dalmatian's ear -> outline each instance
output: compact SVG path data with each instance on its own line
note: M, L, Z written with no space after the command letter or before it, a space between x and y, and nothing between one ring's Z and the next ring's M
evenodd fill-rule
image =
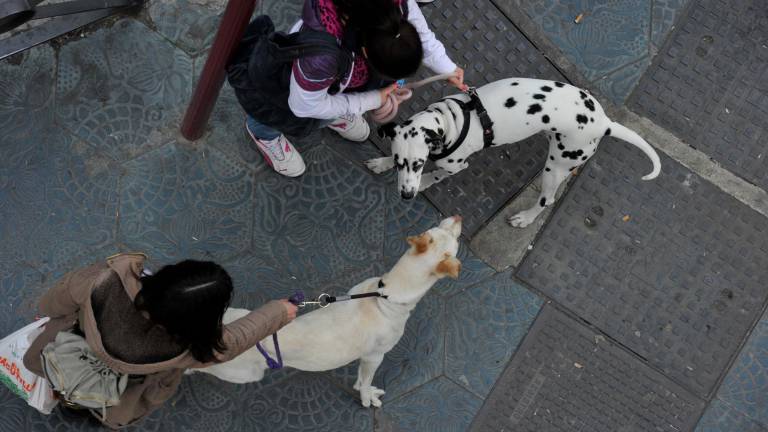
M432 147L437 147L442 146L444 142L444 138L439 134L433 130L426 128L422 128L426 136L425 143Z
M396 133L395 129L399 126L394 122L390 122L383 125L378 128L378 133L379 137L384 138L386 137L391 139L395 137Z

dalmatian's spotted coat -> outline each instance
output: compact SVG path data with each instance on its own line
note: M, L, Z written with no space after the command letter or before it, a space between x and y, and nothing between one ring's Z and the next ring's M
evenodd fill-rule
M542 190L536 205L511 217L508 222L515 227L526 227L549 205L553 204L558 187L574 169L584 164L595 152L602 136L614 136L636 146L650 158L654 168L643 180L655 179L660 172L660 160L653 148L635 132L609 119L598 102L587 92L571 85L554 81L520 78L511 78L490 83L477 89L478 95L493 122L494 146L520 141L539 132L544 133L549 143L549 152L542 176ZM429 106L426 110L418 113L400 125L391 123L380 127L379 133L390 138L392 155L366 161L366 166L375 173L381 173L396 167L401 196L406 199L412 199L417 193L468 167L467 158L484 148L480 121L475 111L471 111L469 129L465 139L450 155L435 161L437 169L427 173L421 173L429 155L440 155L446 147L452 146L458 140L464 121L464 116L460 106L454 99L469 102L469 96L461 94L446 98Z

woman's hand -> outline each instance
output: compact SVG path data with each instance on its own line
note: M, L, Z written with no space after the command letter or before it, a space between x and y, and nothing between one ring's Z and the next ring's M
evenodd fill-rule
M281 302L285 308L287 313L288 318L288 322L292 321L296 318L298 309L298 307L286 299L282 300L281 301Z
M395 91L398 87L397 83L394 83L390 85L383 88L379 90L381 106L383 106L386 102L390 94Z
M467 91L468 87L464 82L464 71L461 67L457 67L454 72L456 76L448 79L448 82L455 87L462 91Z

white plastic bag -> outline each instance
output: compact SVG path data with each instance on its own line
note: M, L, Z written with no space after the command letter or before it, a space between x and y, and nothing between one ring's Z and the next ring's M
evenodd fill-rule
M22 328L0 340L0 381L12 391L24 399L31 406L45 414L49 414L57 402L46 380L27 370L23 364L23 357L29 347L34 340L42 331L49 318L46 317L38 320Z
M54 396L50 383L43 377L36 376L35 385L27 401L28 404L42 413L47 415L51 413L54 407L58 404L58 400Z

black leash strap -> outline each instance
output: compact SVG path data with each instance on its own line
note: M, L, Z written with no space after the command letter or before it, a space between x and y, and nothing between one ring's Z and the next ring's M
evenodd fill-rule
M477 113L483 129L483 140L485 148L492 146L494 137L494 133L492 128L493 124L489 116L478 95L475 87L470 87L467 92L471 100L471 105Z
M450 146L444 147L440 153L429 153L429 159L435 161L446 158L455 152L461 145L466 138L469 129L470 121L470 112L474 110L478 115L483 131L483 138L484 148L492 146L494 138L493 124L474 87L470 87L466 93L470 98L470 102L464 102L460 100L452 98L444 98L458 104L463 114L463 124L458 138Z

